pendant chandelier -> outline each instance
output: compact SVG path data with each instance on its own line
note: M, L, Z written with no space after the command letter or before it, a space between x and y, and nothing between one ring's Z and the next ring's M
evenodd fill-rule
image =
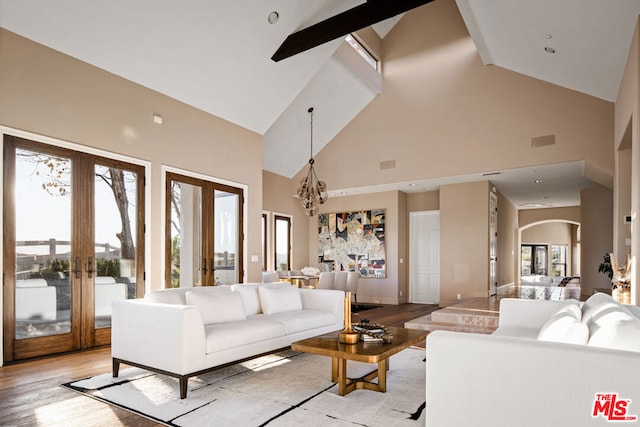
M301 201L303 207L308 216L313 216L317 213L319 206L328 200L328 195L325 182L319 180L314 169L313 148L313 106L307 110L310 115L311 133L310 132L311 152L309 162L309 169L306 177L300 181L300 185L297 190L297 196Z

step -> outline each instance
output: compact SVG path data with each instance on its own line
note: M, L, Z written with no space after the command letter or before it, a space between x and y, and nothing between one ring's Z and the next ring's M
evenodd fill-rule
M494 312L464 308L458 308L454 306L438 310L432 313L431 321L435 323L452 324L467 326L496 329L498 326L498 313Z
M433 322L431 314L405 322L404 327L410 329L416 329L430 331L441 330L472 333L490 334L495 331L496 327L488 326L481 326L470 324L445 323L441 322Z

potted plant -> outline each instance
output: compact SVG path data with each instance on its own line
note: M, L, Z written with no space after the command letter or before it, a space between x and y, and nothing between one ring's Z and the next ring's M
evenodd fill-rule
M611 263L611 254L609 253L605 253L603 257L603 262L599 265L598 270L598 271L603 273L607 275L609 279L613 279L613 269Z

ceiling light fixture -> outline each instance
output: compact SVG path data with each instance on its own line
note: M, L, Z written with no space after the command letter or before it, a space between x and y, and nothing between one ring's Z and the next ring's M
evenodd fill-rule
M554 48L550 47L549 48L548 46L544 48L545 51L549 53L554 54L556 53L556 50Z
M319 180L314 169L313 148L313 114L314 108L312 107L307 110L310 115L310 132L311 152L309 162L310 166L306 177L301 180L300 185L297 190L297 197L301 200L303 208L308 216L314 216L317 212L321 204L323 204L328 200L328 196L325 182Z

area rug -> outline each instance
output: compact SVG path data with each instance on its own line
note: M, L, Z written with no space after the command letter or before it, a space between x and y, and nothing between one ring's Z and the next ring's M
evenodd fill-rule
M331 358L290 351L280 352L223 368L189 380L188 397L179 400L177 379L135 368L120 369L120 378L112 378L111 373L63 384L67 388L169 426L325 426L423 426L425 422L424 412L425 392L425 349L409 348L391 357L387 381L387 393L382 393L366 390L356 390L344 396L337 395L337 386L330 381ZM373 369L375 365L348 361L348 376L355 378L362 376Z

